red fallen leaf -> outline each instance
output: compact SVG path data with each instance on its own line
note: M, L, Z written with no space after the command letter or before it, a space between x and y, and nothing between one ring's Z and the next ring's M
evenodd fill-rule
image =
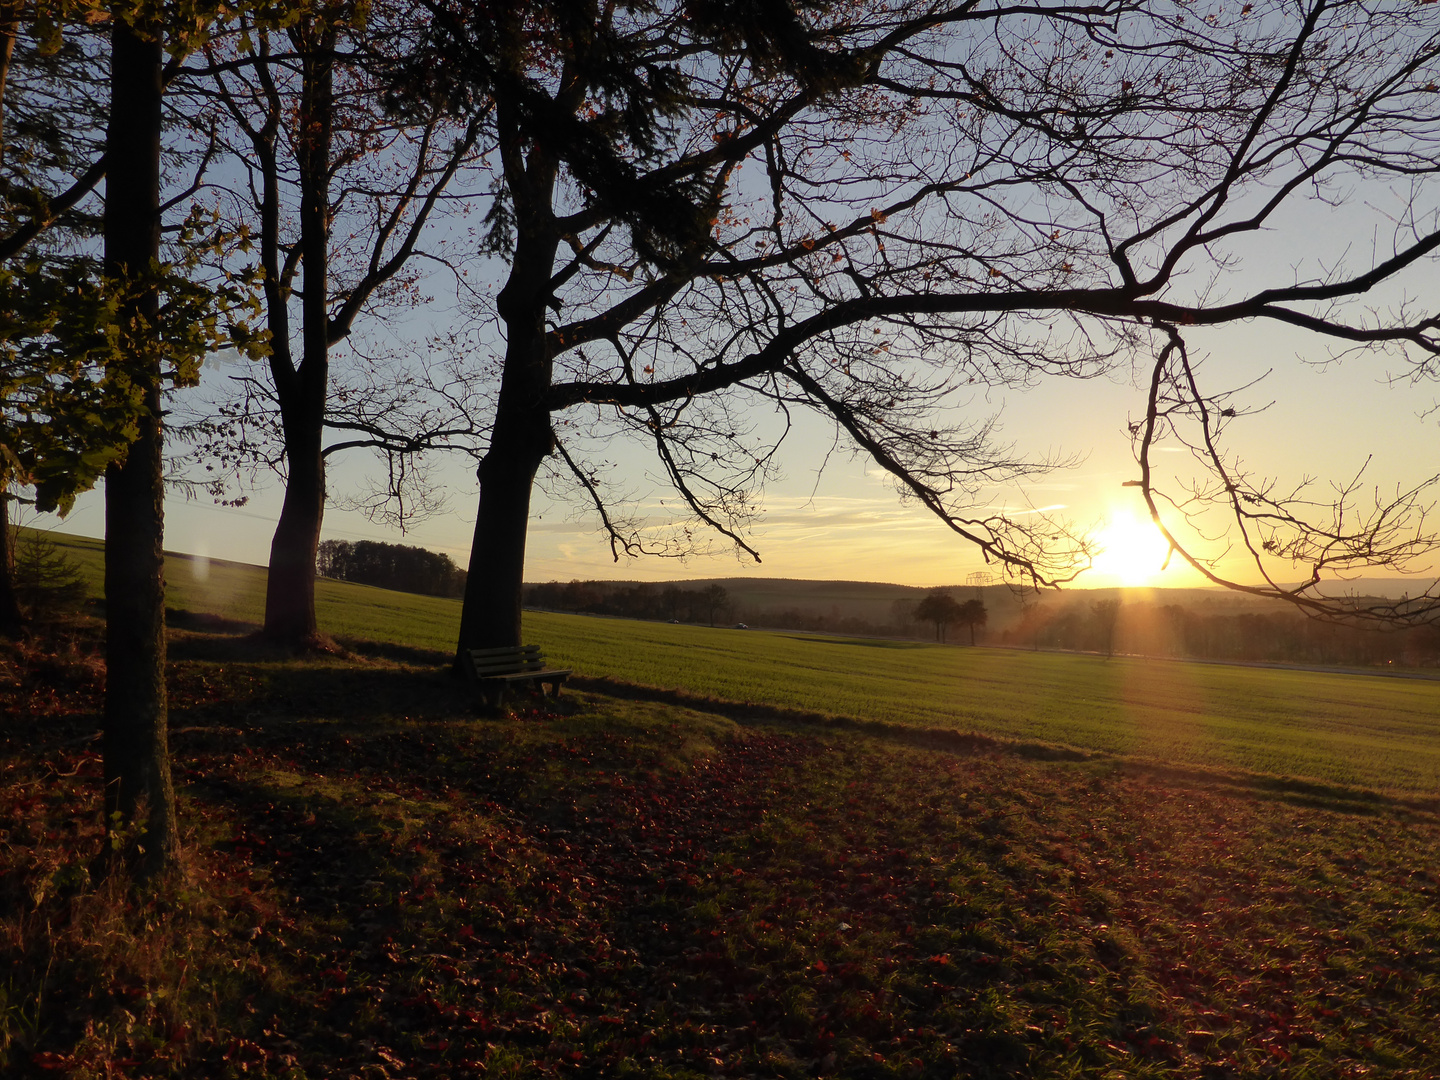
M824 973L828 971L828 967L823 960L818 960L813 964L813 969L821 973Z
M252 1041L241 1038L234 1038L223 1055L224 1060L256 1061L268 1059L269 1054L266 1050Z
M58 1070L67 1068L71 1060L69 1056L47 1051L34 1053L31 1058L32 1065L43 1070Z

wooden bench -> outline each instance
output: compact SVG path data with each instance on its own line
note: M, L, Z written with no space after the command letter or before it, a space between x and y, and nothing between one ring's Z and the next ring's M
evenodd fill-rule
M483 702L487 708L498 708L511 684L527 684L544 696L544 686L550 685L552 698L558 698L562 685L573 669L546 669L544 657L536 644L523 646L465 650L466 667L479 692Z

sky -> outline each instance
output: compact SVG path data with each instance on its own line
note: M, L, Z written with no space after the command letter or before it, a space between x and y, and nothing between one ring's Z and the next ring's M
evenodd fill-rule
M532 581L604 578L655 580L740 576L870 580L922 586L962 584L973 574L992 572L975 549L915 504L902 501L889 479L863 457L831 452L832 433L818 422L800 427L781 455L782 478L768 486L753 541L764 562L725 553L679 561L650 558L614 560L592 514L536 493L525 576ZM1313 478L1316 499L1326 502L1333 484L1364 472L1365 484L1383 496L1440 472L1440 383L1411 381L1397 358L1359 353L1333 363L1328 342L1293 328L1253 323L1186 333L1210 387L1251 385L1238 402L1261 411L1234 421L1226 444L1251 468L1285 488ZM989 492L981 505L1025 514L1039 507L1097 537L1104 549L1078 586L1196 586L1201 577L1176 559L1163 571L1166 549L1149 525L1137 490L1123 485L1138 478L1127 423L1143 414L1145 372L1122 369L1089 381L1051 379L1025 391L982 391L957 407L969 421L999 413L1002 439L1028 455L1077 455L1078 463L1018 489ZM1236 295L1258 283L1319 276L1342 260L1365 265L1385 253L1412 193L1380 187L1357 188L1330 204L1306 203L1278 218L1273 228L1233 244L1233 266L1211 296ZM173 496L167 500L167 549L263 565L281 500L277 480L238 509ZM400 533L335 507L327 511L323 538L411 543L443 552L466 566L478 497L472 463L458 460L437 465L449 494L449 511ZM103 497L96 491L82 497L66 520L31 516L26 523L94 536L104 535ZM1415 297L1429 305L1440 288L1433 257L1398 289L1379 289L1365 301L1381 307ZM445 324L451 312L441 303L386 328L393 343L419 342ZM642 462L620 454L624 485L640 494L642 511L667 495ZM1254 574L1226 553L1226 537L1194 538L1196 553L1220 560L1219 569L1248 581ZM329 486L335 496L357 488L367 458L334 461ZM1154 457L1163 481L1186 471L1186 455L1162 447ZM202 371L202 382L226 378L226 365L211 363Z
M890 480L864 457L831 453L829 432L812 425L787 442L780 480L766 488L763 514L752 539L764 562L728 553L682 561L653 558L613 560L592 516L538 493L532 515L526 577L533 581L597 578L652 580L739 576L866 580L923 586L963 584L971 574L991 572L973 548L912 502L902 502ZM1313 366L1327 355L1307 335L1271 327L1246 326L1196 337L1209 355L1207 371L1215 383L1247 381L1260 371L1274 370L1245 400L1269 408L1232 429L1232 445L1264 472L1292 482L1308 475L1327 480L1351 475L1373 456L1367 476L1386 487L1416 480L1440 461L1440 428L1429 411L1440 397L1440 386L1391 381L1387 364L1364 356L1327 368ZM963 410L969 418L1000 412L1003 438L1027 452L1081 455L1080 463L1018 490L996 494L998 503L1020 510L1037 506L1096 534L1105 548L1077 587L1127 585L1192 586L1203 582L1177 559L1162 572L1166 546L1148 526L1139 494L1122 484L1138 476L1126 424L1143 412L1144 391L1129 371L1090 381L1051 381L1029 391L974 398ZM167 549L264 565L280 501L281 488L275 481L240 509L171 497L167 502ZM447 553L462 566L467 564L477 496L472 467L462 460L440 466L450 492L448 511L402 534L340 509L328 510L323 534L326 539L370 539L415 544ZM32 524L94 536L103 536L103 499L98 491L82 497L66 521L31 517ZM357 483L364 460L353 459L332 469L331 490L340 494ZM651 490L642 464L630 463L632 488ZM1184 457L1156 454L1159 468ZM1212 556L1224 548L1212 543L1199 548ZM223 368L212 367L208 378L223 378ZM1232 560L1225 566L1243 575L1244 569ZM654 487L651 501L666 494Z

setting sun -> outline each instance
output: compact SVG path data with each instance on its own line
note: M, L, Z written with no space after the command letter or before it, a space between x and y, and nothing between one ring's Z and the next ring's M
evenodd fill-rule
M1167 543L1150 520L1139 519L1127 512L1111 514L1108 524L1096 536L1099 549L1094 559L1093 573L1111 579L1110 583L1128 586L1150 585L1160 574L1167 554Z

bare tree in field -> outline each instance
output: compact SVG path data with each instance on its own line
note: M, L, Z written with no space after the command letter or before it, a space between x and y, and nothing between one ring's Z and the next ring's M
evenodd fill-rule
M701 591L700 601L708 615L709 625L714 626L716 622L717 616L722 616L728 610L729 604L728 590L717 583L708 586Z
M988 612L983 602L977 598L973 598L960 603L957 621L968 627L970 635L970 643L973 647L976 643L976 628L985 626L988 622Z
M1116 633L1122 604L1118 598L1108 598L1091 603L1091 610L1096 636L1108 659L1114 657Z
M317 641L314 589L316 553L326 501L325 462L336 451L364 447L386 454L392 470L383 494L404 498L417 471L412 456L476 433L463 405L463 379L427 384L411 365L351 366L335 391L330 353L365 317L418 304L423 291L417 263L439 257L424 235L450 202L452 181L469 166L486 123L483 113L455 120L422 108L399 120L385 114L380 72L406 53L423 13L404 2L367 5L362 18L352 4L336 3L305 12L280 30L242 19L234 34L211 45L204 60L186 67L181 84L196 104L196 124L217 134L246 181L232 193L237 223L251 224L265 273L264 300L272 340L267 379L242 375L222 417L203 426L202 452L234 464L253 464L246 451L264 451L270 433L280 448L286 493L271 548L264 628L266 636L302 648ZM326 445L326 430L338 428L345 434Z
M946 590L938 589L929 593L919 601L914 610L915 619L933 623L935 627L935 637L938 642L944 643L946 639L946 629L951 622L963 621L964 609Z
M792 414L811 411L1007 574L1041 585L1068 580L1089 561L1087 544L1049 521L987 508L994 486L1035 476L1053 462L999 443L991 418L952 411L977 388L1025 385L1044 376L1083 377L1167 348L1183 327L1274 320L1338 341L1440 353L1436 319L1424 308L1368 313L1359 300L1377 284L1415 279L1430 267L1440 233L1423 213L1436 169L1437 36L1433 12L1416 4L1323 0L1245 4L1137 2L1004 6L978 4L678 2L633 6L431 0L432 22L403 94L492 124L496 191L489 241L509 265L496 305L505 348L493 431L480 471L481 493L460 642L462 646L516 644L530 492L542 466L566 470L595 509L616 553L693 551L697 532L708 528L754 556L745 530ZM1237 238L1273 227L1327 185L1370 177L1414 184L1414 226L1374 258L1315 283L1285 272L1266 282L1235 275L1230 253ZM614 506L606 459L621 436L647 443L687 514L667 536L627 520Z

